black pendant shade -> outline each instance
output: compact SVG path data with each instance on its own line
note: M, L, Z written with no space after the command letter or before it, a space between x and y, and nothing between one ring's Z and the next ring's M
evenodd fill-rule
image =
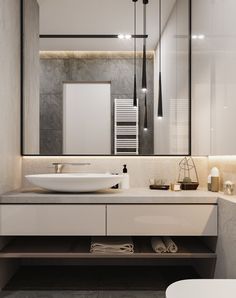
M162 118L163 116L163 107L162 90L162 82L161 65L161 0L159 0L159 86L158 103L158 107L157 114L158 118Z
M145 92L147 91L147 84L146 69L146 46L144 43L143 48L143 53L142 68L142 91Z
M158 102L158 117L161 118L163 117L163 112L162 97L162 83L161 72L159 72L159 87Z
M148 129L147 118L148 120L147 113L147 95L145 92L144 105L144 130L147 130Z
M136 73L134 76L134 83L133 98L133 106L135 106L136 108L137 104L137 84Z
M133 99L133 106L137 106L137 77L136 73L137 67L137 59L136 55L137 49L137 45L136 36L134 39L134 82ZM136 10L136 2L139 0L132 0L134 3L134 35L135 37L137 32L136 26L137 24L136 19L137 15Z
M143 55L142 72L142 91L145 92L147 91L147 80L146 63L146 38L144 38L143 41ZM146 35L146 5L148 4L148 0L143 0L143 34Z

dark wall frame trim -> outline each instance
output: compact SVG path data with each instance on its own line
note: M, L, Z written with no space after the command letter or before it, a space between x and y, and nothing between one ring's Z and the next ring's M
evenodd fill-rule
M23 103L24 99L24 0L20 0L20 35L21 33L20 40L20 114L21 112L20 119L20 125L21 141L20 145L21 149L21 156L24 156L24 101Z
M63 157L78 156L88 156L121 157L129 157L133 158L142 157L172 157L191 156L192 150L192 124L191 126L192 118L192 0L188 0L189 10L189 53L188 57L189 63L189 145L189 154L183 154L175 155L177 154L162 155L164 154L158 155L113 155L115 154L107 155L100 154L98 155L90 155L92 154L80 155L71 154L63 155L53 155L31 154L25 154L24 151L24 0L20 0L20 34L21 32L20 41L20 49L21 47L20 55L20 77L20 100L21 108L20 106L21 115L20 119L21 141L21 156L36 157L50 157L59 156ZM117 38L117 35L91 35L87 34L81 35L43 35L43 34L38 37L43 38ZM148 38L148 35L132 35L132 38Z
M189 8L189 154L191 157L192 151L192 0L189 0L189 4L188 2Z

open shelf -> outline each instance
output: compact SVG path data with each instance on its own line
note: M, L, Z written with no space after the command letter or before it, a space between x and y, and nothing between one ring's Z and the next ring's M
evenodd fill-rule
M129 255L103 254L105 255L90 253L90 245L91 237L42 237L36 236L38 237L17 237L11 240L0 252L0 258L55 258L97 259L112 259L116 258L127 259L166 259L181 259L179 258L188 259L209 259L216 258L216 253L209 249L199 237L173 237L174 240L179 248L177 253L168 253L158 254L153 251L151 246L150 237L133 237L135 249L134 253Z
M123 291L131 290L134 291L144 290L155 291L165 291L168 286L174 282L185 279L197 279L201 277L192 266L173 266L169 267L163 266L107 266L49 266L21 266L13 277L5 287L4 291L34 291L35 294L25 293L26 297L58 297L51 291L64 291L68 290L77 291L104 291L108 290ZM92 294L84 295L68 294L69 297L96 297ZM155 297L152 295L144 294L137 297ZM116 297L133 297L133 295L117 295ZM48 295L39 291L50 291ZM59 297L65 297L59 293ZM109 295L105 295L105 297L113 297ZM5 296L12 297L10 294ZM39 296L35 293L41 294Z

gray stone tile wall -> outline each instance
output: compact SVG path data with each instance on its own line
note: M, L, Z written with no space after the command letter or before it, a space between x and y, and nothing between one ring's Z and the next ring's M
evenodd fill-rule
M114 98L132 98L133 90L133 59L127 58L114 58L76 59L40 59L40 153L44 155L58 155L62 154L62 112L63 82L74 81L111 81L111 89L112 111L113 107ZM148 131L143 131L144 115L144 96L141 90L142 59L138 59L137 64L137 76L138 94L140 110L140 154L153 154L154 147L153 134L153 88L154 68L153 59L147 59L147 66L148 100ZM112 143L112 153L114 148ZM113 127L112 132L113 135Z
M236 205L234 201L227 200L223 199L219 199L218 204L218 235L216 252L217 254L217 258L215 274L215 278L220 279L236 279Z

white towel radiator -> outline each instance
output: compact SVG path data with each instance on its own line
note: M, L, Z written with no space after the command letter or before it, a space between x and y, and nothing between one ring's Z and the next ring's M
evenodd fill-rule
M115 99L114 106L114 152L116 155L120 155L124 154L129 155L135 155L139 154L139 112L138 108L133 106L133 99ZM137 107L138 105L138 99L137 101Z

